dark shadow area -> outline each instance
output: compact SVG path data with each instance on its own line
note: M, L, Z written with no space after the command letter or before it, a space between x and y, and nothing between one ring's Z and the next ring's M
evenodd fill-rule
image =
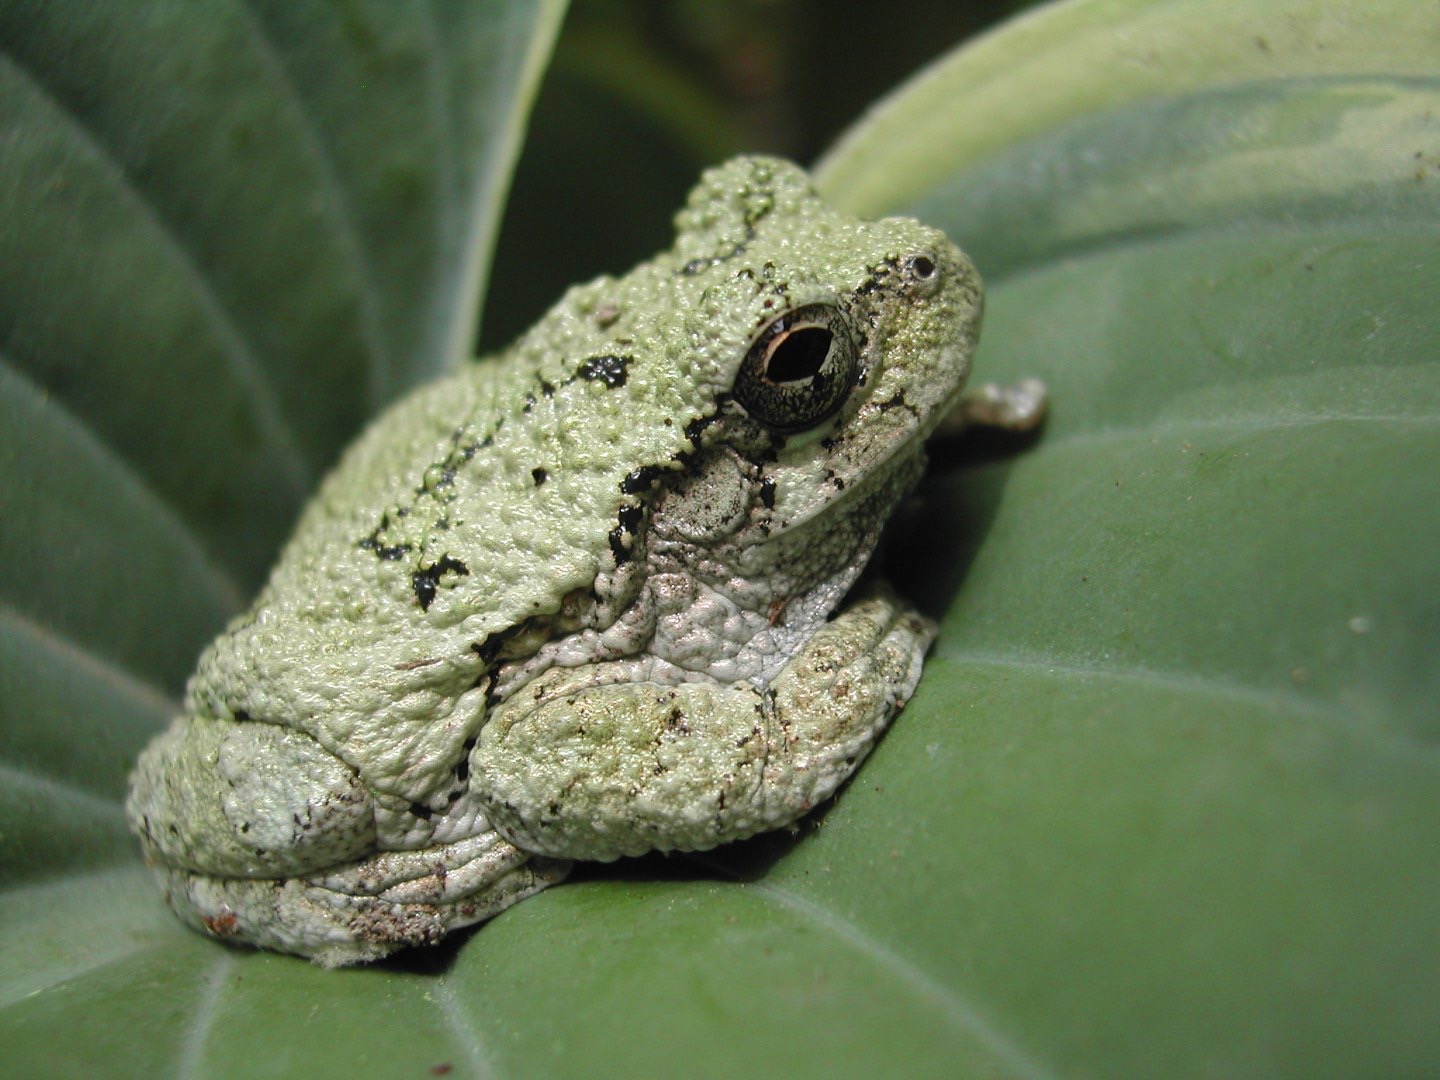
M609 863L577 863L568 879L550 888L561 889L588 882L697 882L746 883L762 880L773 866L819 825L845 787L793 827L776 830L705 852L652 853ZM484 933L490 920L453 932L436 945L409 948L366 966L378 971L433 977L446 975L475 933Z
M930 443L930 466L917 492L899 510L890 523L871 568L891 582L898 592L926 614L938 620L952 604L997 513L1013 461L1043 438L1043 430L1020 435L991 428L974 429L953 440Z
M657 4L647 0L580 0L569 7L553 60L541 84L505 211L476 344L476 356L501 348L542 315L569 285L603 273L620 273L673 242L671 219L703 168L738 153L772 153L808 164L855 122L863 109L958 43L1028 5L1027 0L911 0L902 19L877 19L866 0L738 0L729 4Z
M366 966L374 971L433 977L443 976L448 973L458 957L461 950L476 931L488 925L488 921L451 933L435 945L408 948Z

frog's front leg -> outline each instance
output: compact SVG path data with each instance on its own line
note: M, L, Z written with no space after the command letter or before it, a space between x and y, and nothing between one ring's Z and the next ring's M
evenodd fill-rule
M941 438L954 438L973 428L992 428L1019 434L1028 433L1038 428L1045 418L1048 408L1048 393L1046 385L1040 380L1031 378L1012 384L985 383L966 390L956 407L942 419L936 433Z
M636 682L623 662L551 670L496 710L483 730L472 757L472 775L493 827L526 851L559 857L604 860L656 850L702 850L791 823L829 796L855 769L915 687L934 627L884 592L856 602L820 629L765 690L748 684Z

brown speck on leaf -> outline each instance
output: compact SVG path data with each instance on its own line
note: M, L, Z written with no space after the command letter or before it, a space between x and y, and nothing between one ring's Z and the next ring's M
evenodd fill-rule
M404 662L394 665L395 670L404 671L414 670L420 668L440 663L440 658L436 657L418 659Z
M449 1074L453 1069L453 1064L448 1062L442 1062L431 1065L428 1070L431 1075L440 1076Z
M236 933L238 928L238 919L234 912L223 906L216 915L204 917L202 921L207 931L218 937L228 937Z

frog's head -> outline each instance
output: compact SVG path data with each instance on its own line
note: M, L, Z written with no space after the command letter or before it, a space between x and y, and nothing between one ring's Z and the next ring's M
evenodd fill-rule
M973 265L941 232L904 217L865 221L836 211L818 197L802 169L771 158L739 158L705 174L680 216L672 273L692 284L689 348L710 361L720 404L711 435L764 463L771 536L820 517L835 525L845 507L871 518L886 516L919 473L924 439L959 398L977 339L982 305L981 281Z

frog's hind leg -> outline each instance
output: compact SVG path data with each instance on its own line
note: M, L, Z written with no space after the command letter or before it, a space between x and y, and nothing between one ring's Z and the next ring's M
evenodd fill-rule
M849 776L914 689L934 626L884 592L855 602L820 629L768 687L703 681L633 682L621 663L551 670L494 711L473 753L471 773L491 824L524 849L559 857L605 860L657 850L701 850L791 823L829 796Z
M454 929L480 921L563 877L569 865L532 857L498 836L473 801L458 796L442 814L372 790L352 769L303 732L266 723L181 716L140 756L126 810L173 908L186 921L214 937L302 955L328 966L372 960L406 946L433 943Z
M170 904L184 920L211 936L304 956L323 966L334 967L375 960L405 947L434 944L453 930L488 919L514 903L564 878L570 866L565 861L530 857L490 830L466 839L420 851L386 852L314 875L272 879L218 877L170 867L158 867Z

